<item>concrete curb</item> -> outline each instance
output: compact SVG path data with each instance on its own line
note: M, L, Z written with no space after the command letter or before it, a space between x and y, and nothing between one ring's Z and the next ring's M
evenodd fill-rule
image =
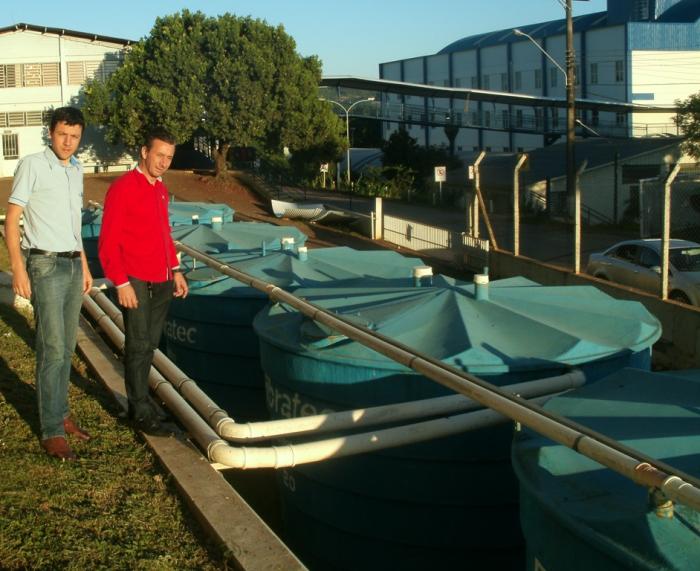
M194 446L188 441L186 433L178 432L173 437L143 436L148 445L164 467L173 477L182 497L207 534L225 549L226 556L235 562L235 568L240 570L283 571L305 570L306 568L238 493ZM122 408L126 412L126 400L122 366L115 357L113 352L82 315L78 336L78 349L82 358L90 367Z

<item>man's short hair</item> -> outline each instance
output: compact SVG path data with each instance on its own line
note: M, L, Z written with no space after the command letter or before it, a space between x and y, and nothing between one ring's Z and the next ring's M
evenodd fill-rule
M85 120L82 112L76 108L68 106L57 108L52 112L49 130L53 131L58 123L63 122L70 126L79 125L84 131L85 125Z
M144 145L148 149L150 149L155 139L160 140L172 145L176 145L176 139L169 131L161 127L157 127L152 129L147 132L145 138Z

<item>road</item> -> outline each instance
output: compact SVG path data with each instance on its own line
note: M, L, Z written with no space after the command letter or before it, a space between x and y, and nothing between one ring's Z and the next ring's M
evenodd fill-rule
M570 268L573 264L574 237L572 225L555 221L526 219L520 226L520 254L542 261ZM466 213L461 209L432 206L385 199L383 203L384 214L453 231L464 231L466 224ZM351 210L363 214L369 214L374 208L374 198L354 196L334 191L304 190L285 186L280 196L282 200L301 202L322 203L329 206ZM630 231L591 228L584 226L582 230L581 257L581 266L585 269L589 253L600 251L621 240L639 237ZM513 229L512 216L497 215L491 214L491 221L499 248L512 252L513 242ZM482 222L481 237L489 237Z

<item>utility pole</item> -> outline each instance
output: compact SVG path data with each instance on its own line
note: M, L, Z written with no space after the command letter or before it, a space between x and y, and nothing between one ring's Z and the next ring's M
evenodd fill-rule
M574 42L572 8L572 0L565 0L566 20L566 80L567 116L566 149L566 191L568 200L573 201L574 211L574 273L580 273L581 219L581 208L580 191L576 182L575 155L575 89L576 85L575 76L575 65Z

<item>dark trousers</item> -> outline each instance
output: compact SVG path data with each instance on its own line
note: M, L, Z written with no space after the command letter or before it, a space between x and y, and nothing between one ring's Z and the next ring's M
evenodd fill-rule
M125 336L125 380L129 409L129 417L137 419L151 418L154 412L148 400L148 378L155 350L159 344L173 292L173 281L155 283L142 281L131 277L128 279L135 291L139 306L133 310L124 308Z

